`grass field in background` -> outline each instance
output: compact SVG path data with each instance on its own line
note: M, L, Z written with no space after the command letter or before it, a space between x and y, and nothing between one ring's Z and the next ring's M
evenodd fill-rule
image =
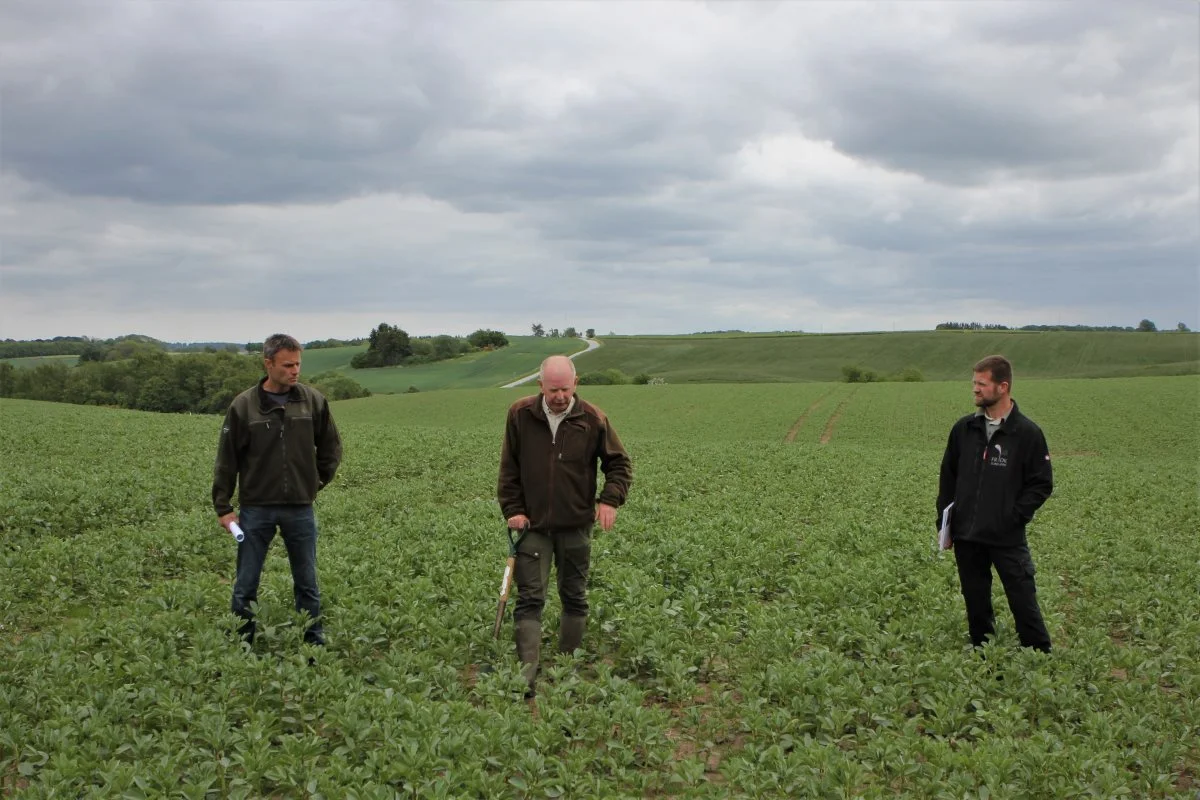
M793 334L603 337L601 348L576 359L579 371L616 368L628 375L643 373L664 378L668 383L830 381L842 380L842 366L855 365L887 375L908 367L917 367L926 380L960 379L980 357L999 352L1012 359L1017 377L1127 377L1200 373L1200 333L1178 333L937 331L857 334Z
M584 340L526 336L509 337L509 346L498 350L471 353L452 360L408 367L393 367L370 369L352 369L349 365L353 355L366 350L366 346L321 349L306 351L303 355L303 372L309 377L331 369L345 374L373 392L386 393L403 393L413 386L420 391L450 389L496 387L537 371L542 360L549 355L569 354L586 349Z
M18 368L32 368L44 364L61 363L67 366L75 366L78 361L78 355L54 355L52 356L41 356L0 359L0 363L9 363Z
M580 356L576 362L581 373L615 367L630 377L643 373L674 383L749 383L842 381L844 366L855 366L876 372L881 378L910 367L918 369L926 381L960 379L984 354L1001 353L1013 360L1017 379L1168 376L1200 374L1200 333L939 331L844 334L701 334L681 336L603 337L599 349ZM413 387L421 391L496 387L534 372L547 355L581 351L587 346L584 341L515 335L508 347L421 366L356 370L349 367L352 356L365 351L367 345L307 350L303 358L303 376L311 377L326 371L341 371L375 393L402 393ZM52 361L75 362L75 356L11 359L16 366L31 366Z
M521 699L510 612L499 643L490 636L507 542L494 495L505 408L529 388L380 396L332 404L346 446L342 469L318 500L320 578L329 647L316 651L301 644L282 545L271 548L260 593L260 636L249 654L230 641L229 593L236 549L208 506L219 416L169 415L0 399L0 553L0 720L0 796L599 797L1193 797L1200 777L1200 559L1198 376L1017 382L1015 399L1045 431L1053 455L1056 491L1029 527L1041 603L1056 650L1050 658L1020 649L997 582L997 639L982 658L970 650L953 557L932 554L937 468L950 424L972 408L969 382L615 386L583 387L581 394L607 411L635 461L632 491L613 532L595 534L585 651L574 658L553 655L559 602L548 599L536 713Z

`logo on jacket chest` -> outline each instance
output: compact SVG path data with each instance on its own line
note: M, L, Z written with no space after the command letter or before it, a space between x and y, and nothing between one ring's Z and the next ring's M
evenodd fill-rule
M995 467L1007 467L1008 462L1008 458L1000 444L992 444L985 449L985 458L990 466Z

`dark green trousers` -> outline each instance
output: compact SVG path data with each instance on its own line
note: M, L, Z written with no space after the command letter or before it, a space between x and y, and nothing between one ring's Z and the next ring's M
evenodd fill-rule
M583 528L549 531L532 530L525 533L518 547L514 571L518 591L514 620L541 620L552 563L556 572L558 591L564 616L586 617L588 608L586 595L592 525Z

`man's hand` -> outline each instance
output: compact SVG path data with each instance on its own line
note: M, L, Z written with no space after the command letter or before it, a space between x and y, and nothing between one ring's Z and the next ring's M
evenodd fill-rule
M508 518L507 523L509 529L521 531L530 526L530 520L525 514L518 514Z
M603 530L608 532L614 526L617 515L617 510L615 507L602 503L597 506L595 518Z
M240 524L238 516L236 512L231 512L220 517L219 522L226 531L229 531L231 524L237 522Z

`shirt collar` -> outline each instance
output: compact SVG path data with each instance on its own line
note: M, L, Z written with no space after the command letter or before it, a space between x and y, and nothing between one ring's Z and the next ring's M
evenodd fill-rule
M998 425L1003 423L1007 418L1008 414L998 419L992 418L987 415L984 409L978 408L975 413L975 416L978 417L987 424ZM1011 414L1011 409L1009 413Z
M575 404L576 398L573 396L566 410L560 414L553 413L547 404L544 394L541 399L541 405L543 412L547 418L551 418L562 419L569 415L574 408Z

